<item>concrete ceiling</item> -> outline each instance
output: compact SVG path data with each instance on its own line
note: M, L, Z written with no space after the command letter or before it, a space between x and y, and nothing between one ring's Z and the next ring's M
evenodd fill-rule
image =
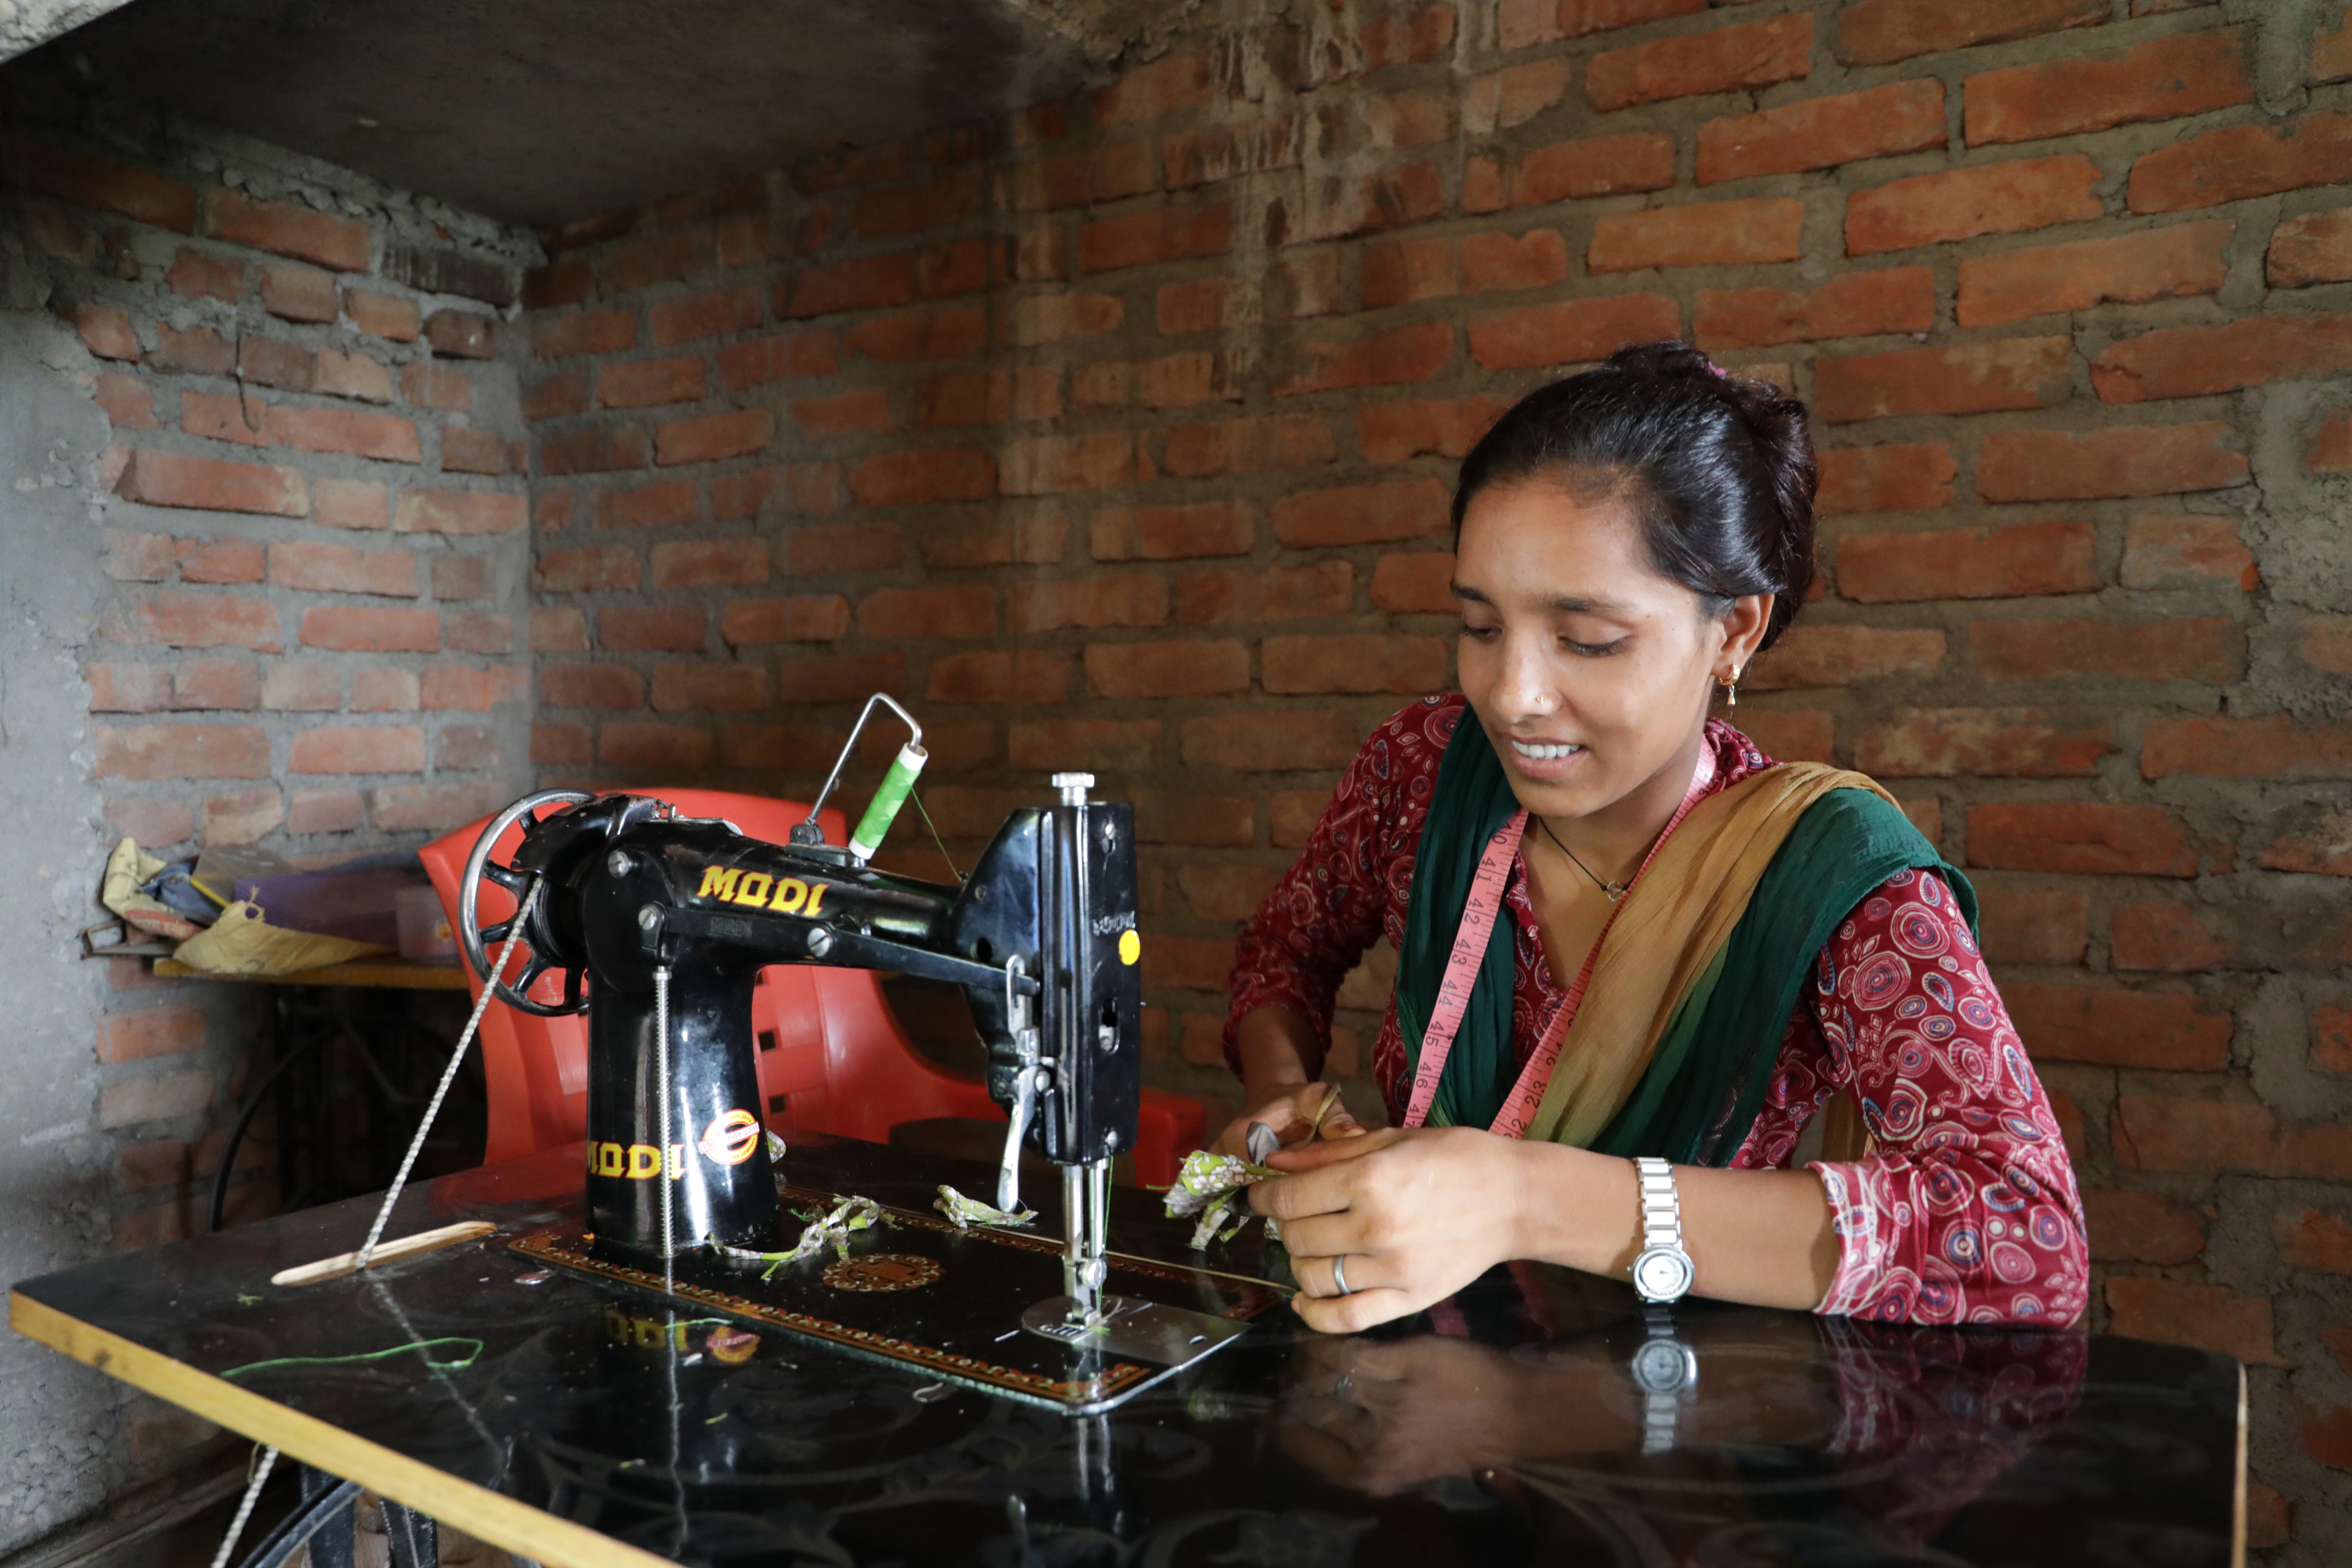
M866 145L1064 96L1097 72L1142 26L1193 8L1175 0L135 0L58 38L10 66L89 90L170 106L201 121L299 151L496 218L542 227L721 184L840 146Z

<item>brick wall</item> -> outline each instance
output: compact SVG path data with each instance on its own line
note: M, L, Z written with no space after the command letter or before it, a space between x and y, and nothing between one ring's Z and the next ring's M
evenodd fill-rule
M1215 1044L1230 935L1303 838L1338 768L1377 717L1448 680L1445 509L1454 460L1514 395L1627 341L1677 333L1809 397L1821 423L1825 595L1755 674L1738 716L1782 756L1837 758L1885 777L1986 892L1987 939L2026 1038L2064 1109L2090 1193L2103 1328L2226 1348L2254 1364L2256 1540L2313 1562L2352 1542L2352 992L2346 991L2351 628L2340 509L2352 463L2352 33L2336 1L2226 6L2158 0L1863 0L1706 7L1704 0L1468 0L1391 13L1342 3L1281 18L1222 8L1222 28L1076 99L573 226L530 281L539 772L548 779L690 778L769 790L811 787L869 689L912 698L933 736L930 809L958 861L1053 768L1088 765L1143 808L1153 1078L1231 1108ZM1345 992L1336 1069L1359 1086L1388 971L1378 959ZM900 863L938 868L917 830L900 829Z
M99 562L107 585L79 651L90 719L77 753L98 791L84 842L37 850L73 883L58 906L74 918L29 961L75 965L70 929L99 918L96 864L121 833L169 858L219 845L265 845L306 864L419 840L511 799L525 783L529 668L521 632L527 549L521 422L505 324L532 240L292 155L188 133L99 140L22 121L0 130L0 214L7 304L68 325L46 364L102 410L112 441L79 472L0 433L26 483L70 484L87 499L88 531L57 547ZM120 1251L198 1229L225 1133L259 1063L268 1005L256 988L155 979L138 965L109 963L98 1018L23 1029L10 1047L25 1058L99 1064L89 1128L58 1147L60 1160L105 1171L90 1229ZM112 1447L97 1438L78 1481L164 1472L211 1428L150 1402L132 1405ZM243 1151L231 1215L276 1210L267 1117ZM64 1488L41 1487L37 1510L68 1501Z

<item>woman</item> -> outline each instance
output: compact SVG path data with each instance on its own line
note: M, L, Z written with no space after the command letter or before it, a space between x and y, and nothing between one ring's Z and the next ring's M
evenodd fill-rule
M1672 343L1640 346L1523 399L1465 459L1454 501L1461 695L1423 700L1381 725L1343 775L1308 845L1239 941L1226 1047L1249 1107L1219 1141L1237 1152L1248 1122L1266 1122L1286 1144L1251 1201L1281 1219L1310 1326L1344 1332L1423 1309L1503 1259L1533 1258L1625 1279L1656 1300L1680 1293L1893 1321L2072 1323L2085 1306L2087 1264L2079 1198L2057 1122L1976 948L1972 889L1867 777L1812 764L1774 764L1735 727L1708 714L1797 614L1811 578L1814 465L1802 405ZM1372 1062L1391 1128L1367 1133L1318 1081L1338 982L1383 933L1402 958ZM1801 1133L1837 1096L1859 1104L1859 1118L1826 1117L1826 1159L1792 1170Z

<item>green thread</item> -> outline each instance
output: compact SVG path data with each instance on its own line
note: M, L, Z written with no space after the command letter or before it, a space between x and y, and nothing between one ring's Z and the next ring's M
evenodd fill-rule
M436 1361L428 1354L425 1363L426 1371L436 1373L469 1367L484 1352L484 1342L477 1338L450 1336L404 1344L379 1351L331 1357L294 1357L268 1359L231 1368L218 1374L225 1379L233 1379L247 1373L277 1367L353 1364L377 1362L415 1351L426 1351L440 1345L464 1345L473 1347L462 1359Z
M966 879L957 868L944 843L943 839L929 817L917 792L909 788L908 798L916 807L940 852L960 887Z

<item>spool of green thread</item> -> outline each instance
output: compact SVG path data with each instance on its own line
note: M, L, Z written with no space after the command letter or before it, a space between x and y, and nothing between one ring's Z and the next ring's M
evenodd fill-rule
M902 746L851 836L848 847L860 861L871 859L900 811L927 760L928 752L919 744L910 742Z

